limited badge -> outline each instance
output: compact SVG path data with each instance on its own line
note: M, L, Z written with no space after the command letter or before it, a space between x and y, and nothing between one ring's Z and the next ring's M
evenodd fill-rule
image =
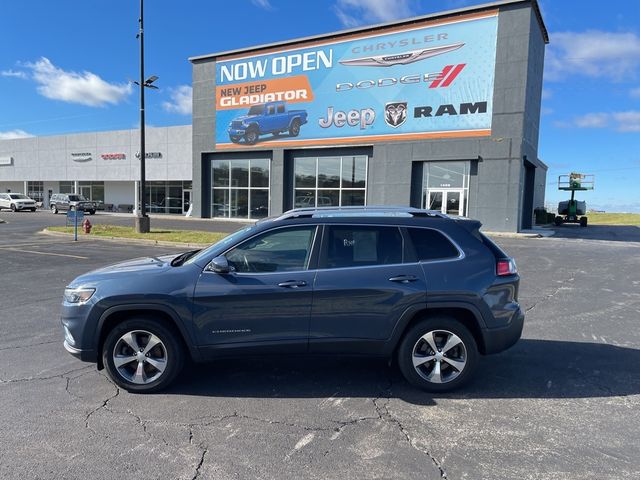
M393 102L385 104L385 121L390 127L396 128L402 125L406 121L407 115L407 102Z

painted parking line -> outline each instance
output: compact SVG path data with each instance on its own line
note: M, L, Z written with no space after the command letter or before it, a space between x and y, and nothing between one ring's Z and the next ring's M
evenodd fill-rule
M89 257L80 256L68 254L53 253L49 252L44 252L14 248L4 248L4 250L11 251L30 253L41 255L45 255L65 257L71 258L82 259L89 259Z

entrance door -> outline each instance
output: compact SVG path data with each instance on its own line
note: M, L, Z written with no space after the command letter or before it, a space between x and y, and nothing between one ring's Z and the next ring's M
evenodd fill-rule
M80 186L79 189L79 194L81 195L88 200L92 200L92 191L91 186Z
M424 208L431 210L439 211L446 214L460 216L465 216L465 211L464 190L460 189L452 190L439 190L429 189L424 197Z
M191 205L191 197L192 191L190 190L183 190L183 200L182 205L183 209L183 213L187 213Z

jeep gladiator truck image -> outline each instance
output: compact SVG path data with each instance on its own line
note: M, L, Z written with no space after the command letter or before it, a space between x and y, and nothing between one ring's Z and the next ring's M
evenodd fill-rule
M260 135L269 134L278 135L284 132L288 132L289 136L295 137L299 135L301 125L307 123L307 112L304 110L288 110L286 102L282 101L275 101L262 104L251 106L247 114L234 118L230 124L228 130L230 140L234 143L239 143L243 137L247 144L252 145L258 142Z

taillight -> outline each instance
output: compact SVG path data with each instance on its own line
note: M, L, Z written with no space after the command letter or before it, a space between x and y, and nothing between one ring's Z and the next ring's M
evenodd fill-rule
M501 259L497 260L496 267L496 272L498 276L504 276L517 274L517 268L514 259Z

